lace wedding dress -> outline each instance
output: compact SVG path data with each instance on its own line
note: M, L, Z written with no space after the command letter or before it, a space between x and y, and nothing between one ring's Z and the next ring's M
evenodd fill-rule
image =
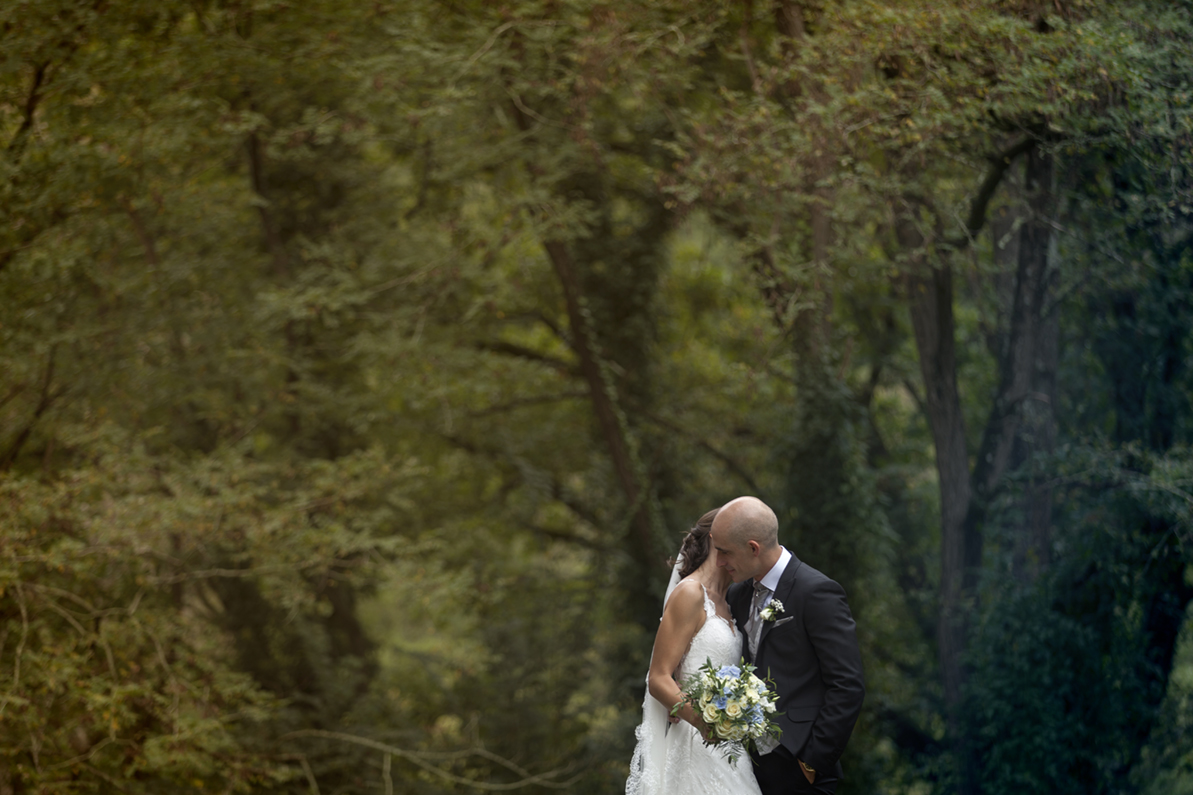
M761 795L753 773L751 759L746 755L733 766L716 746L705 746L699 732L685 720L673 725L667 722L668 711L651 696L648 689L645 700L643 721L636 731L638 742L631 763L631 771L626 787L626 795ZM715 605L704 590L705 622L693 638L675 676L681 684L709 659L715 667L739 663L742 641L730 622L717 615Z

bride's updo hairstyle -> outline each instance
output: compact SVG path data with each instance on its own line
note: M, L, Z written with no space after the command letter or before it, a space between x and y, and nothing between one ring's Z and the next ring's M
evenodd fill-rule
M679 573L679 579L689 576L704 563L711 551L710 533L713 521L720 509L716 508L708 512L701 517L683 540L679 554L683 560Z

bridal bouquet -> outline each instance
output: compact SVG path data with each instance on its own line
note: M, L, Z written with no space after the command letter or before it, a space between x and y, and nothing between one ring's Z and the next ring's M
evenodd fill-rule
M726 665L715 669L710 660L683 683L683 700L672 709L673 716L686 702L709 725L718 745L725 744L725 752L731 764L735 764L739 757L746 754L760 737L767 735L777 738L782 731L770 715L775 712L772 690L767 683L754 674L755 667L743 661L740 665Z

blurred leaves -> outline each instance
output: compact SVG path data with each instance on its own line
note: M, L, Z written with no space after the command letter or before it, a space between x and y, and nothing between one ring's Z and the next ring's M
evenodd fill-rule
M1011 470L992 492L972 645L969 742L982 753L987 790L1113 792L1154 781L1187 782L1188 633L1182 634L1190 485L1190 21L1181 4L847 2L842 4L420 3L20 0L0 8L0 576L0 791L460 791L566 780L574 792L616 792L624 779L665 567L640 555L632 524L641 510L664 553L705 509L748 491L781 509L784 542L848 587L865 653L870 692L841 791L928 792L954 785L937 656L942 503L903 274L917 257L954 272L958 384L970 450L994 411L1014 260L1023 225L1047 222L1061 331L1055 449ZM1022 495L1043 482L1053 489L1052 568L1034 585L1016 580L1010 562L1024 526ZM1057 159L1055 218L1030 219L1017 157L1034 145ZM612 406L642 494L628 495L599 406ZM581 299L573 308L547 245L569 254ZM589 323L600 384L588 377L575 318ZM896 217L910 217L924 244L909 249L894 231Z

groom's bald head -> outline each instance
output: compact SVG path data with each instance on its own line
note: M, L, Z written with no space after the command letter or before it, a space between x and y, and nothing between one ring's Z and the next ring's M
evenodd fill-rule
M780 549L777 536L778 524L776 514L764 503L755 497L741 497L729 502L721 508L713 523L710 535L718 555L718 565L728 571L735 582L762 576L773 566L780 556Z
M738 546L745 546L751 540L757 542L762 551L766 551L778 547L778 523L774 511L757 498L747 496L734 499L722 507L714 522L714 526L725 529L724 537L728 542Z

